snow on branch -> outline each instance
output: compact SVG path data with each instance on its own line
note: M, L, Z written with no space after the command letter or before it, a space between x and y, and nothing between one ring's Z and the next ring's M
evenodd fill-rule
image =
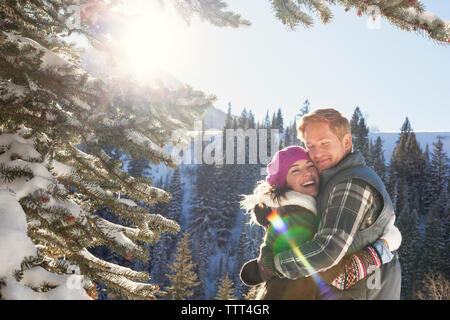
M298 24L298 23L302 23L304 26L308 27L313 25L313 19L307 14L301 10L299 5L295 3L291 0L273 0L272 4L276 14L276 17L281 20L283 24L287 24L290 28L294 29Z
M173 233L177 233L180 231L180 227L178 223L172 220L170 220L164 217L159 214L149 214L146 218L146 222L149 226L153 228L156 227L167 230L169 232Z
M15 269L20 269L21 262L25 257L35 255L37 252L35 247L31 240L27 235L27 225L25 213L13 194L2 187L0 190L0 253L1 260L0 267L0 278L11 276Z
M133 270L129 268L114 264L103 260L98 258L93 255L86 249L83 249L75 254L74 260L82 259L86 264L94 270L96 270L100 273L105 270L109 270L110 276L118 275L119 276L126 276L127 278L142 281L146 281L150 278L147 273Z
M221 0L169 0L172 4L180 13L188 24L190 23L192 14L197 14L204 20L208 21L214 25L224 27L228 26L236 28L242 26L249 26L251 23L247 20L243 19L240 15L229 11L223 11L227 8L227 4Z
M161 147L157 145L151 140L147 137L140 133L135 131L136 130L126 129L125 133L128 139L132 141L133 143L141 146L148 149L154 153L156 157L160 159L162 161L170 162L172 161L170 152L169 152L165 150Z
M369 0L300 0L296 1L290 0L272 0L272 4L277 17L281 21L293 29L300 23L307 27L311 26L313 22L312 16L303 10L306 9L320 18L323 23L327 23L332 18L332 14L328 6L337 3L345 7L347 12L352 8L357 9L357 15L360 16L364 13L373 16L380 15L386 18L390 23L407 31L423 32L440 44L446 44L450 43L450 22L439 17L435 14L424 10L424 6L420 0L395 0L391 1Z

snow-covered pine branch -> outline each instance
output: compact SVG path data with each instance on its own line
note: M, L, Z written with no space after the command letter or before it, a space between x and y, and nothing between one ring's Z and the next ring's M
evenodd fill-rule
M333 16L329 8L330 5L338 4L344 7L346 12L354 8L358 16L366 14L376 19L381 15L392 24L404 30L417 32L425 35L436 41L440 44L446 44L450 43L450 22L439 17L433 13L425 11L423 3L419 0L394 0L390 1L370 0L300 0L296 1L290 0L272 0L272 4L277 18L293 30L299 23L309 28L313 23L313 15L317 16L323 23L329 22Z
M146 208L136 204L133 200L154 203L171 199L166 191L151 186L152 180L144 178L134 178L122 169L121 161L108 155L102 148L120 149L132 157L150 159L155 163L164 162L171 163L170 154L162 147L171 142L172 131L179 129L189 130L195 119L210 105L214 98L183 84L170 88L163 83L153 86L143 86L125 79L95 78L80 67L78 53L60 37L73 32L84 34L91 40L93 35L85 24L76 29L68 27L69 7L79 1L64 0L58 8L53 1L35 0L27 6L22 2L0 2L0 9L7 14L0 22L0 149L0 187L2 208L16 208L6 212L1 210L0 256L11 261L0 269L0 292L3 298L14 299L22 296L34 299L96 297L95 288L90 281L94 280L103 282L124 296L135 298L154 298L159 291L156 285L135 281L150 281L145 273L137 273L94 257L85 249L105 244L127 259L135 258L148 259L145 250L135 241L157 241L162 232L179 232L179 224L156 213L149 214ZM64 267L53 268L65 259L76 263L88 284L79 288L81 294L69 296L63 289ZM95 215L96 211L106 207L112 213L130 223L127 227L106 220ZM44 256L46 264L24 267L20 262L32 255ZM33 274L33 281L20 282L16 270L25 276ZM15 225L11 213L22 219L18 229ZM45 272L63 276L52 279ZM118 199L117 192L131 199ZM96 37L96 46L101 42L101 37ZM17 247L9 244L16 239Z
M305 27L309 27L313 25L313 21L312 17L301 10L299 5L292 0L273 0L272 2L273 8L276 14L276 17L282 21L282 23L288 25L292 30L301 22Z
M193 13L199 15L201 19L209 21L211 24L222 27L228 27L228 26L236 28L240 26L247 26L251 24L248 20L243 19L240 15L229 11L224 11L227 5L223 0L192 0L188 1L182 0L170 0L171 4L176 8L189 25Z

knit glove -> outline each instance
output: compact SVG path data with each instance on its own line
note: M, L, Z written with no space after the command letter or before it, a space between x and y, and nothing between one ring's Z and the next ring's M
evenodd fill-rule
M258 258L247 261L242 267L240 271L240 278L243 283L248 286L254 286L266 281L279 277L279 275L275 269L273 260L274 258L272 253L269 247L261 246L260 254Z
M251 260L247 261L242 267L240 271L240 278L243 283L248 286L255 286L263 282L264 281L261 275L261 273L259 269L259 265L256 258Z
M268 228L270 226L270 222L267 220L267 216L272 212L272 209L268 207L263 204L259 205L256 205L253 210L255 218L258 224L264 227L264 228Z
M376 250L371 246L369 246L364 249L358 251L352 254L351 258L347 264L345 265L344 272L335 279L331 284L335 287L340 290L345 290L351 287L361 280L365 278L372 273L382 265L381 260Z

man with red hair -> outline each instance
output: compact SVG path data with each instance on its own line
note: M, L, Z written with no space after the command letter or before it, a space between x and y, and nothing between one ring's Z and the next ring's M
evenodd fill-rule
M277 254L273 257L276 272L289 279L295 279L312 275L311 266L314 273L326 270L337 264L347 253L363 248L379 239L390 219L395 215L391 200L382 181L374 171L367 166L361 154L352 150L352 142L349 121L335 109L320 109L303 116L298 128L299 136L305 143L310 157L320 174L320 188L317 200L318 214L322 221L314 238L300 245L294 250L288 250ZM401 277L400 263L395 252L391 261L383 266L374 277L379 277L375 283L372 277L363 280L347 290L343 291L335 290L334 295L341 299L400 299ZM392 253L380 248L386 256ZM303 257L307 260L308 268L302 261ZM304 256L298 257L298 250Z

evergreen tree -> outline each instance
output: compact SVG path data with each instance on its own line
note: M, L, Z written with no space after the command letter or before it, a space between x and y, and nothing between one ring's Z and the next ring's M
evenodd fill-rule
M427 163L429 168L431 162L430 161L429 149L429 145L427 143L424 151L424 159L426 163L426 165Z
M450 258L449 254L450 242L450 223L449 225L450 214L449 210L450 206L450 200L448 194L448 188L441 188L439 196L433 195L434 202L431 203L431 209L428 213L425 226L425 236L423 248L422 265L421 272L422 270L421 278L423 281L422 285L425 287L429 285L430 275L442 274L448 278L449 272L449 264ZM438 169L432 169L431 193L437 192L439 180L436 173ZM435 153L436 159L441 156L445 159L446 155L440 152L439 153L439 145L434 151L438 151ZM447 184L448 180L443 179L440 183ZM435 161L434 166L439 166L436 164L445 162Z
M256 128L255 119L253 112L250 110L248 114L248 128L254 129Z
M310 113L310 102L307 98L303 104L303 106L299 109L299 113L295 115L294 123L292 129L292 136L293 144L296 145L300 145L300 146L305 148L305 144L298 136L297 118L298 119L299 119L306 114Z
M371 159L372 157L371 164L371 165L374 170L379 176L382 180L384 182L386 182L386 176L387 172L386 163L384 155L383 145L382 141L380 137L377 137L376 143L375 144L372 148L370 153Z
M234 116L232 123L232 129L236 130L239 126L239 122L237 118L235 117Z
M272 149L272 133L271 129L277 129L275 113L273 113L272 121L271 121L269 116L269 112L267 109L266 116L261 127L259 128L265 130L267 133L267 141L266 139L267 152L270 153ZM272 154L268 154L269 158L270 157L274 156ZM258 134L258 141L260 139ZM259 154L259 148L258 150L258 156ZM258 149L259 147L259 142L258 144Z
M266 114L264 121L262 125L262 128L269 129L271 128L271 123L269 115L269 109L268 111L267 109Z
M439 270L445 275L450 276L449 268L450 270L449 260L450 262L450 254L449 250L450 244L450 198L448 194L448 190L443 188L441 192L439 197L432 208L430 215L434 215L434 222L435 226L431 227L430 233L436 231L435 237L438 239L436 241L438 248L434 248L440 253L436 253L439 257Z
M445 238L448 237L444 234L445 230L445 227L443 223L444 220L438 206L434 206L428 214L426 222L425 234L421 258L422 265L421 271L422 273L420 278L423 279L426 273L434 273L443 271L445 267L445 253L446 247Z
M368 136L369 130L365 123L365 119L360 110L357 106L354 112L350 121L350 127L351 131L353 148L361 152L369 166L371 164L369 153L369 140Z
M144 176L148 174L147 170L151 170L151 167L149 161L144 158L140 157L142 158L134 159L129 161L128 169L127 170L130 175L134 177L139 177Z
M423 157L423 154L414 132L411 132L407 140L406 153L407 158L404 164L408 173L407 178L408 184L412 193L411 192L410 197L411 205L415 200L415 206L413 207L423 212L424 197L423 188L426 182L424 169L425 167L425 161Z
M191 251L189 248L189 233L186 232L183 238L179 241L175 258L176 259L172 265L168 265L168 269L172 270L172 274L166 274L166 276L170 281L171 286L165 288L168 297L172 299L183 300L193 296L193 292L191 289L199 285L197 274L195 272L196 265L192 263L192 258Z
M229 129L232 128L233 122L233 117L231 111L231 102L229 102L228 105L228 110L226 115L224 127Z
M405 173L403 169L403 164L405 160L406 156L405 148L407 139L412 129L409 122L408 117L407 117L402 125L401 130L394 149L391 155L389 170L388 183L386 187L390 195L394 205L397 215L401 210L401 201L398 201L398 197L400 193L398 189L406 185L406 177Z
M263 239L264 233L264 228L256 224L249 224L250 216L245 216L241 228L235 267L233 271L234 274L239 275L241 269L245 262L258 257L259 253L260 246ZM235 290L237 296L243 295L248 289L240 280L239 276L235 278L237 284Z
M190 208L190 216L188 222L188 230L191 235L192 240L193 262L198 265L198 274L201 285L193 289L195 298L208 299L214 298L215 292L215 286L221 274L228 272L234 280L238 273L232 269L235 265L228 262L236 260L239 237L232 238L233 229L239 230L242 222L239 206L240 195L251 191L256 180L260 175L260 164L249 164L247 158L245 164L238 164L210 165L202 164L197 166L197 175L193 188L192 204ZM239 148L239 152L243 152L247 155L249 151L250 141L246 141L245 148ZM238 148L235 142L232 156L235 158ZM236 123L242 123L238 118ZM243 132L243 128L236 128Z
M366 160L366 164L374 169L374 164L376 160L376 157L374 153L375 151L375 146L372 139L370 138L369 137L368 155L369 158ZM381 146L382 149L382 143L380 138ZM386 166L385 164L385 168L386 170ZM383 156L384 158L384 155Z
M442 255L443 272L449 279L450 271L450 199L448 190L443 190L441 194L442 203L446 203L445 207L442 213L442 218L444 233L444 251Z
M399 249L399 254L402 272L402 285L401 294L403 299L414 299L414 293L417 289L418 263L420 257L421 231L419 230L417 209L410 211L408 203L408 197L403 198L404 203L402 212L399 214L398 223L398 227L402 235L402 244Z
M198 299L208 299L206 290L209 279L208 267L210 263L209 260L215 248L215 237L213 225L213 221L217 220L217 213L215 210L214 199L217 195L211 185L215 182L214 165L199 164L197 170L197 176L193 188L193 199L190 211L190 216L188 224L188 231L191 236L192 241L193 261L198 267L198 275L201 285L194 289L194 296Z
M294 143L293 139L292 138L292 125L288 126L287 126L284 131L285 133L285 139L284 143L283 148L287 146L293 145Z
M423 202L423 209L425 213L429 212L436 198L435 191L435 187L434 182L432 176L431 163L428 144L426 144L425 150L423 155L424 161L424 170L425 184L423 187L424 191Z
M259 292L261 289L261 285L257 285L250 288L247 292L242 295L244 300L256 300L257 297Z
M276 118L276 122L277 130L278 128L280 134L283 134L284 130L284 123L281 108L279 108L277 112Z
M408 118L409 117L406 117L404 123L403 122L402 126L400 130L402 135L403 133L404 135L404 138L407 139L409 135L412 131L411 123L410 122ZM400 136L401 139L403 136Z
M240 117L238 121L239 121L238 126L239 128L243 128L245 131L248 127L248 113L245 107L241 113Z
M285 139L283 147L285 147L293 145L298 145L301 143L300 142L297 136L298 131L297 130L297 123L295 118L294 121L294 122L287 126L284 131L284 137Z
M163 234L158 243L153 246L154 261L151 262L152 266L151 278L162 287L168 285L168 279L163 275L172 253L176 250L176 243L180 235L167 234ZM171 195L170 201L157 207L151 208L151 212L159 213L166 218L181 224L183 206L182 208L183 196L180 178L180 170L178 167L173 173L171 178L168 182L167 180L164 189L169 191Z
M401 131L391 158L389 174L388 189L391 195L397 199L395 204L396 208L396 212L402 212L401 203L396 195L402 194L402 190L398 189L406 185L410 188L408 193L410 208L413 209L415 208L423 212L424 202L424 198L425 172L424 174L425 162L424 157L407 117L402 126Z
M229 278L228 273L226 273L226 275L224 279L223 279L218 287L217 294L215 298L217 300L235 300L233 294L234 289L233 288L234 284L233 283Z
M294 121L291 127L291 139L292 143L289 145L297 145L299 140L297 134L298 136L297 125L297 119L295 116Z
M277 118L275 112L274 112L272 116L271 124L270 128L273 129L278 129L278 125Z
M275 119L275 123L273 124L273 128L278 130L278 134L280 138L279 142L278 149L282 149L286 144L286 136L284 132L283 116L282 115L281 108L279 108L276 115Z
M304 115L309 113L310 111L310 102L307 98L303 103L303 106L300 108L299 113L295 116L299 118L300 118Z
M146 208L135 203L169 201L169 193L152 186L152 180L140 177L136 178L121 169L122 163L109 154L108 150L120 150L134 159L144 158L155 164L164 163L173 166L172 156L161 147L169 143L174 130L191 128L193 123L211 104L213 98L186 86L171 91L163 87L155 88L139 84L131 80L107 76L94 78L81 67L80 52L65 40L68 35L79 33L98 49L107 48L107 33L95 27L90 19L77 20L75 7L80 5L78 0L51 1L37 0L33 1L1 1L0 6L0 110L0 135L1 147L0 180L3 200L8 201L8 207L17 209L13 213L26 221L26 249L5 252L9 247L2 247L0 254L18 262L13 267L20 270L21 275L43 269L32 285L20 281L20 275L0 274L9 288L16 287L37 299L44 299L56 292L64 293L61 281L49 289L47 283L54 283L55 274L64 275L71 264L76 265L83 279L80 289L65 293L81 292L77 298L86 298L85 289L91 297L97 297L94 281L105 284L123 298L154 299L159 290L157 285L146 283L149 279L148 274L107 262L92 255L87 248L106 245L128 260L135 258L148 260L143 242L156 242L163 232L179 232L178 224L157 214L149 214ZM205 6L205 1L196 11L200 16L217 25L228 26L249 25L238 15L224 11L223 3ZM98 1L98 6L86 13L90 15L117 16L118 22L122 17L120 11L114 11L121 1L106 2ZM106 207L124 223L113 223L96 214ZM20 265L24 252L35 257ZM193 11L179 10L188 20ZM3 232L1 242L9 241ZM81 24L76 26L72 23L74 19ZM28 183L18 183L27 179ZM111 55L111 60L118 58Z
M234 117L232 116L231 109L231 104L229 101L228 106L228 112L227 112L224 124L224 126L222 130L222 138L223 136L222 143L222 149L223 151L224 159L225 161L226 152L226 148L227 140L226 142L227 133L227 129L233 129L233 127Z
M449 163L449 159L443 148L443 143L440 136L435 144L433 142L433 148L431 156L430 167L430 184L435 187L429 191L437 197L433 199L431 201L433 204L438 198L441 194L443 190L447 189L447 187L449 176L449 170L450 168Z

